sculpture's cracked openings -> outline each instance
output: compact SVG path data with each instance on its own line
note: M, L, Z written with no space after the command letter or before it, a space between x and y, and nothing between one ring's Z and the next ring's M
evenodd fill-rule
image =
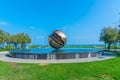
M51 47L55 48L56 49L61 48L65 45L66 41L67 41L66 36L63 32L59 30L56 30L49 36L48 41Z

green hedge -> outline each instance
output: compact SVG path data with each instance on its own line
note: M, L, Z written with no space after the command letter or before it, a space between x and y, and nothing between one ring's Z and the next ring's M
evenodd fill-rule
M40 46L38 45L33 45L28 47L31 49L32 48L40 48Z

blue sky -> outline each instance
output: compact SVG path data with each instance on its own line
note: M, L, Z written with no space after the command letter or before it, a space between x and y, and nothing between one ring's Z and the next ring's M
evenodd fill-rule
M62 30L67 36L67 45L71 44L75 45L74 44L80 45L78 44L99 44L103 43L99 41L99 38L100 32L103 27L107 27L110 26L114 27L119 23L120 15L120 0L0 0L0 28L4 30L5 31L9 32L12 34L18 33L20 32L24 32L29 34L33 40L32 43L33 44L47 45L48 43L48 38L49 34L53 32L53 30Z

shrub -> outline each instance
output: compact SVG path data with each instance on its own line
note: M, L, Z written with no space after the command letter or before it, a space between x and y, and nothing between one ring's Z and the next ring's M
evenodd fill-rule
M40 46L38 45L33 45L29 46L29 48L40 48Z

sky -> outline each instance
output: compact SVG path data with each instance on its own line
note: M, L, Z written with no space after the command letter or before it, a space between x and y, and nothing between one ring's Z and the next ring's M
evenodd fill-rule
M48 36L55 30L61 30L65 33L67 37L67 41L66 45L71 45L90 44L103 44L103 42L100 42L99 39L100 33L102 28L112 26L110 27L114 27L117 26L120 22L120 0L0 0L0 29L2 29L7 32L9 32L12 34L14 34L22 32L29 34L32 39L32 43L30 44L41 45L48 45Z

